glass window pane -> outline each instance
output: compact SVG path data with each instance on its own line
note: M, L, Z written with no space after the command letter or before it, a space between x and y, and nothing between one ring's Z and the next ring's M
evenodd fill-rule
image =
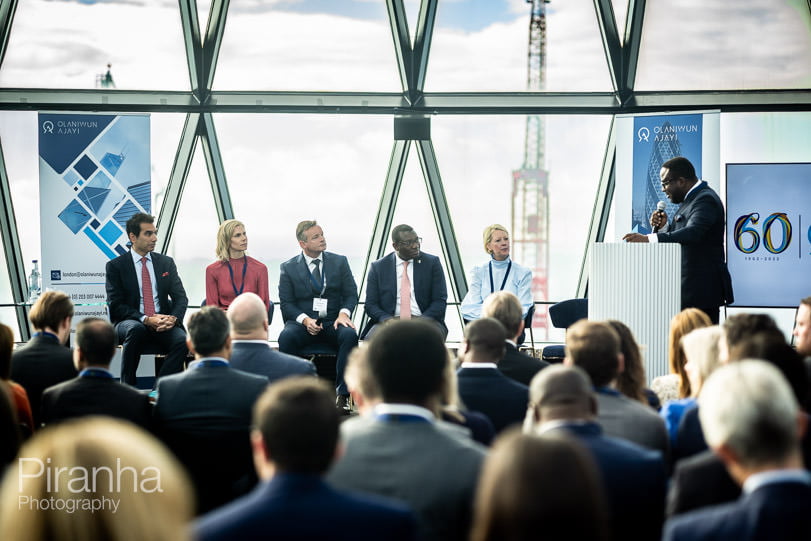
M627 16L628 4L628 0L612 0L612 5L620 39L622 41L624 41L624 35Z
M700 2L647 2L636 83L636 90L699 90L806 88L811 74L811 19L807 3L790 0L748 1L705 0Z
M189 88L189 78L183 43L178 3L164 2L58 2L39 0L27 0L18 3L6 55L0 73L0 86L29 88L34 87L87 89L101 86L109 63L111 76L116 88L154 90L158 89L179 90Z
M218 90L401 91L392 36L384 2L342 2L308 0L307 2L269 3L241 6L239 1L230 5L214 86Z
M531 5L524 2L500 2L468 0L459 2L439 2L426 82L426 91L527 91L527 62L529 47L529 32ZM556 2L545 5L547 33L545 91L608 91L612 89L594 8L592 2Z

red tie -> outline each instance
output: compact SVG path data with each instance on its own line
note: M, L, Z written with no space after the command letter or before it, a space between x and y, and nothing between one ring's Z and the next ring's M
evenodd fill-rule
M403 261L403 274L400 291L401 302L400 313L400 319L411 319L411 308L410 304L411 296L411 285L408 277L407 270L408 261Z
M142 290L144 309L144 314L149 317L155 315L155 307L150 274L148 270L146 257L142 257L141 261L142 265Z

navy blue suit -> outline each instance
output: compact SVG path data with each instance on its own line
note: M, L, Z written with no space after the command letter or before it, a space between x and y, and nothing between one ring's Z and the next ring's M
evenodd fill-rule
M232 341L232 351L230 361L232 368L254 374L267 376L269 384L289 376L306 375L316 376L316 370L314 364L294 356L281 353L270 348L269 344L236 341Z
M724 541L754 541L791 540L804 541L811 538L811 485L800 482L779 482L762 486L733 503L711 507L677 516L666 523L664 541L699 541L703 540Z
M447 301L446 279L438 257L422 252L410 262L413 267L413 281L412 286L415 298L422 317L437 321L446 336L447 328L444 323ZM366 293L365 310L370 319L361 336L366 335L372 326L394 317L396 308L397 296L400 286L397 280L396 266L397 262L396 254L393 252L372 263L370 268Z
M408 541L415 539L416 521L411 511L403 504L373 496L336 491L316 475L286 473L274 476L270 481L262 483L250 494L201 518L194 526L197 541L263 540L268 539L297 540L375 541L379 540Z
M716 324L719 318L718 307L733 301L732 286L724 255L725 213L719 197L703 180L684 200L670 222L657 235L658 242L681 243L681 308L694 307L704 310Z
M504 358L497 363L499 371L508 377L520 383L528 386L535 375L541 370L549 366L547 362L525 354L518 350L518 348L510 343L505 343L506 350Z
M675 445L673 446L672 453L674 463L684 458L689 457L709 449L703 435L703 431L698 413L698 406L689 409L684 413L678 427Z
M458 379L458 391L464 405L470 410L484 413L492 422L497 434L507 427L522 422L527 410L529 398L528 387L512 380L494 368L468 368L463 366L457 373Z
M611 513L613 538L618 540L622 539L659 540L664 516L666 481L665 465L661 453L645 448L623 439L603 435L602 428L595 422L568 424L554 430L562 430L572 435L589 450L594 458L601 475Z
M352 313L358 302L357 288L346 257L329 252L323 252L321 272L326 282L323 298L327 300L327 312L322 322L323 330L316 335L310 335L304 326L295 320L302 313L315 320L320 316L313 309L313 299L320 294L303 254L298 255L281 264L280 270L279 295L282 314L285 325L278 339L279 350L285 353L302 357L303 348L313 344L324 343L337 348L336 385L338 394L348 395L343 375L349 353L357 344L358 338L354 328L339 325L335 330L333 325L341 310L345 309Z

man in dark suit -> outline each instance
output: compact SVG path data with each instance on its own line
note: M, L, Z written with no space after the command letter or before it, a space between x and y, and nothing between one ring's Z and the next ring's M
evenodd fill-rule
M136 212L126 223L126 229L131 245L131 251L108 262L106 266L106 293L111 322L115 325L119 340L122 344L121 380L133 386L137 383L136 374L141 354L148 344L153 344L168 354L157 377L180 372L188 352L182 322L188 302L184 288L172 258L153 252L157 239L157 230L154 225L154 216Z
M266 376L270 384L289 376L302 375L317 376L314 364L296 357L273 350L268 342L268 314L264 303L258 295L249 292L239 295L228 308L227 316L231 326L232 349L230 361L232 367L245 372Z
M550 432L562 432L575 438L591 452L597 464L610 508L613 539L641 539L656 540L660 538L664 515L666 476L665 465L661 453L647 449L625 440L604 435L601 427L596 420L597 403L587 374L577 367L557 365L540 372L533 380L530 389L531 404L527 412L525 432L539 434Z
M665 162L660 171L662 190L672 202L681 205L672 222L668 224L666 212L655 210L650 219L651 226L660 232L644 235L632 232L622 238L629 242L668 242L681 244L682 281L681 286L681 308L696 307L707 313L714 324L719 322L719 306L734 302L730 276L726 265L724 253L725 213L720 197L705 182L698 179L692 164L685 157L675 157Z
M669 541L714 539L722 541L788 539L811 539L811 473L804 470L799 436L807 423L788 384L776 368L761 361L742 361L721 367L712 374L702 388L699 413L707 441L712 450L721 458L730 474L743 487L743 496L733 503L706 508L672 518L666 523L664 539Z
M528 388L507 377L498 370L497 363L504 356L506 331L503 325L493 318L481 318L470 323L465 329L465 337L460 352L461 366L457 373L459 395L465 405L471 410L483 413L491 420L497 433L514 424L520 424L526 413L528 402Z
M372 337L379 324L394 318L406 319L420 317L435 324L446 338L448 332L444 322L446 310L447 292L445 276L438 257L420 251L422 240L410 225L401 224L393 228L391 234L394 252L372 263L369 273L366 293L365 310L370 319L362 335L365 339ZM403 296L408 296L408 300L403 305Z
M358 302L357 287L346 257L326 251L326 241L321 227L315 221L305 220L297 225L296 234L302 253L281 264L279 288L280 303L285 326L278 339L280 352L301 356L303 348L314 343L324 343L337 348L336 379L336 404L344 413L349 411L349 394L343 379L343 374L350 351L357 346L358 338L351 316Z
M195 360L185 372L161 378L158 382L158 395L154 410L154 421L157 433L188 469L196 488L199 511L207 511L251 490L256 480L252 465L249 436L252 409L256 400L268 385L267 377L246 373L232 368L228 362L231 352L230 327L225 313L219 307L205 306L188 319L188 346L195 356Z
M76 377L77 373L70 349L64 345L70 335L74 306L69 296L62 291L47 291L40 296L30 310L29 319L36 332L26 345L17 349L12 353L11 366L11 379L25 388L31 407L35 428L41 424L40 411L41 397L44 390L49 387Z
M76 326L76 346L74 350L74 361L80 372L78 377L48 388L43 392L41 416L43 425L55 423L77 417L92 415L104 415L129 421L149 431L151 424L151 407L147 396L134 389L115 380L109 369L110 362L115 352L117 341L115 330L109 322L98 318L85 318Z
M508 377L524 385L529 385L533 377L542 369L548 367L549 363L525 354L518 350L517 342L524 330L524 323L522 313L522 307L517 296L510 291L498 291L487 297L482 305L482 316L495 318L504 326L507 332L504 357L498 362L498 370Z
M270 537L288 540L311 540L322 539L376 541L382 539L413 540L416 530L414 515L402 504L372 496L339 492L321 479L338 453L339 415L332 403L331 391L324 383L312 379L290 378L271 387L260 398L254 410L254 429L251 435L254 461L261 483L250 494L201 518L194 527L198 541L262 540Z

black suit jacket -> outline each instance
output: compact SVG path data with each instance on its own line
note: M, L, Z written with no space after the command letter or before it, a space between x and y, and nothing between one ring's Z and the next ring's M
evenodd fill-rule
M522 422L526 413L529 397L528 387L509 379L494 368L471 368L463 367L457 372L458 378L458 391L464 405L470 410L484 413L492 422L497 434L507 427Z
M26 345L15 350L12 355L11 379L25 388L31 406L34 424L38 427L41 423L40 408L42 392L47 388L76 377L77 373L73 363L72 350L59 343L55 336L47 335L39 335L33 337Z
M316 376L316 369L314 364L297 357L276 351L270 348L269 344L234 341L230 361L232 368L242 371L267 377L270 384L286 377L303 375Z
M549 363L527 355L519 351L517 347L507 342L505 357L497 364L499 371L508 377L528 387L532 379L540 370L549 366Z
M130 253L126 253L106 263L106 286L107 300L111 322L115 324L128 319L139 320L144 315L139 309L141 294L134 263ZM156 280L161 314L170 315L177 317L178 326L182 326L183 318L187 309L188 301L186 293L172 258L152 251L151 256Z
M445 276L438 257L423 252L411 262L413 266L413 287L416 300L422 316L439 321L444 328L447 299L447 290ZM394 317L399 286L396 276L396 256L393 252L371 264L369 274L365 305L366 313L370 319L369 326Z
M725 261L724 251L725 213L719 197L703 180L701 185L688 195L671 221L658 235L658 242L675 243L681 244L681 269L682 275L681 294L682 308L719 306L733 302L731 279Z
M147 430L151 429L151 407L148 397L131 387L120 383L111 378L87 376L81 376L51 387L45 390L42 397L41 419L43 424L50 424L72 418L93 415L104 415L129 421Z
M299 254L285 262L280 267L279 297L284 322L295 321L299 314L303 313L312 318L317 318L318 314L313 309L313 299L319 295L320 289L316 288L311 278L311 274L303 254ZM337 318L341 309L346 309L353 313L358 301L357 287L346 257L326 251L322 255L322 274L326 281L326 288L323 296L328 302L326 319L333 320Z

